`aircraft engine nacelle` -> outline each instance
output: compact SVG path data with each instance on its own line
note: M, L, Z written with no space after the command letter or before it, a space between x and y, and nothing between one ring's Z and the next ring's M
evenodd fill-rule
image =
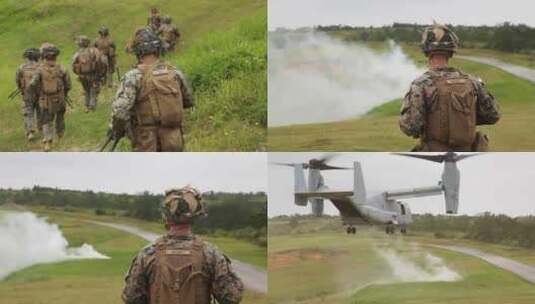
M446 163L444 169L442 176L442 185L444 192L444 196L446 209L446 213L451 214L457 214L458 210L459 200L460 176L459 171L454 163Z
M312 212L313 215L318 217L323 215L324 207L324 200L320 198L319 198L310 199L310 200Z

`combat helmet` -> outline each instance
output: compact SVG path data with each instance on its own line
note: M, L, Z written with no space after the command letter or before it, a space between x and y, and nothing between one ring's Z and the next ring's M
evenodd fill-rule
M200 191L189 185L182 188L174 188L170 189L165 192L165 197L161 204L160 209L164 221L170 221L179 224L190 224L198 217L207 215L202 200L202 196Z
M60 54L60 50L54 45L50 43L47 42L43 44L42 45L40 49L40 50L42 58L54 57L54 58L58 56Z
M163 23L166 24L171 24L172 22L172 17L167 15L167 17L166 15L163 19Z
M132 46L134 53L139 57L149 54L155 54L160 55L162 51L162 43L158 35L149 27L145 27L136 31L133 41Z
M23 57L33 61L38 61L41 55L41 53L39 49L35 48L29 48L25 50L23 54Z
M432 26L425 28L422 37L421 48L424 53L427 57L433 53L446 53L451 56L455 53L457 48L459 45L459 40L456 34L447 27L447 26L435 23Z
M81 35L82 36L78 36L77 42L78 46L83 47L88 47L90 44L90 40L87 36Z
M103 26L99 29L98 33L103 36L108 36L109 34L109 29L107 27Z

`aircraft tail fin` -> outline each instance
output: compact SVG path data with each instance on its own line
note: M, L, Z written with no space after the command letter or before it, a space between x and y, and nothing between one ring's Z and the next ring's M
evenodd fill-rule
M361 166L359 162L354 162L354 187L353 191L356 203L365 203L367 194L366 195L366 190Z

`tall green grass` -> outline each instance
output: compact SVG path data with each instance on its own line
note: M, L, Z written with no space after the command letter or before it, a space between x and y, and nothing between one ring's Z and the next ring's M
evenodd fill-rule
M0 42L3 46L0 50L0 151L24 151L41 149L39 142L28 144L24 137L20 100L8 103L7 96L15 87L14 78L15 70L23 61L21 55L25 48L39 46L46 41L54 43L61 49L60 62L70 69L71 59L76 49L74 42L76 36L82 34L94 38L102 25L108 26L118 47L118 64L123 74L136 63L135 57L124 52L124 47L136 28L145 25L150 7L159 7L162 15L171 15L183 35L177 51L165 59L178 66L191 78L198 107L186 113L187 150L226 150L230 151L263 149L265 139L266 91L265 75L259 71L265 69L266 45L265 41L266 21L266 2L262 0L230 0L224 1L202 0L116 0L96 0L88 2L73 0L19 0L5 0L0 2ZM71 96L75 103L74 108L69 109L66 118L67 129L64 141L53 149L63 151L93 151L103 142L110 119L110 105L116 89L104 89L99 99L99 107L95 113L83 114L83 97L80 84L73 78L74 87ZM118 148L124 151L131 149L125 140Z

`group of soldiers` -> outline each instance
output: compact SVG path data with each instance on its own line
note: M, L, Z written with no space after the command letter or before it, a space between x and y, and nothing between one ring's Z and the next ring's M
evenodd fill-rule
M194 106L191 92L182 73L174 67L159 60L162 55L174 50L180 36L177 28L172 26L170 17L160 18L156 9L152 9L147 26L137 30L127 48L127 52L135 53L139 62L135 68L124 75L116 95L116 99L112 104L112 126L108 134L115 144L125 135L131 140L135 151L182 151L184 146L182 126L183 109ZM70 76L66 69L56 61L61 51L52 43L44 43L40 49L32 48L26 50L23 56L27 61L19 67L16 73L17 90L10 96L15 97L17 92L22 96L24 123L27 138L30 142L36 139L38 131L43 131L43 149L50 152L55 136L59 142L63 137L65 130L64 117L67 105L72 105L68 95L72 86ZM107 27L102 27L99 31L99 37L92 43L87 36L78 36L77 41L79 49L73 57L72 70L78 77L84 92L86 113L95 111L99 94L103 85L112 88L114 72L120 78L117 66L117 49Z

